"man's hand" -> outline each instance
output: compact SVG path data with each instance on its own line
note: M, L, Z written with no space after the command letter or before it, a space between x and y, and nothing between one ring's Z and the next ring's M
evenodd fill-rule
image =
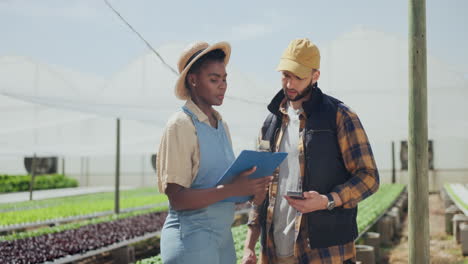
M255 264L257 263L257 259L255 251L255 247L259 238L261 230L259 225L250 225L247 232L246 239L244 243L244 252L243 257L241 263L244 264Z
M255 255L255 250L250 249L248 248L244 248L244 255L241 262L243 264L256 264L257 262L256 253Z
M302 213L306 213L313 212L319 210L327 209L328 199L326 195L322 195L315 191L310 191L308 192L304 192L304 198L303 200L295 199L285 196L284 197L288 202L290 206L291 206L297 210Z

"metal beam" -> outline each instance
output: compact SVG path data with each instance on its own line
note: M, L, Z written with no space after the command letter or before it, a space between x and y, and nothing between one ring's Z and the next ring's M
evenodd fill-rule
M114 212L119 215L120 209L120 202L119 204L120 199L120 195L119 191L120 187L120 118L117 118L116 127L116 155L115 182L115 203Z

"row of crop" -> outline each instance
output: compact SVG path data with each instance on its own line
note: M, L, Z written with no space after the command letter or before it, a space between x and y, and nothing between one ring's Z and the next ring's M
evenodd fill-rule
M4 207L0 214L0 226L5 226L29 223L42 222L48 220L55 220L72 217L95 214L98 213L112 211L114 207L114 194L111 192L107 193L92 194L59 198L37 201L25 202L19 203L17 208L12 204ZM167 202L167 196L160 194L153 188L147 188L134 190L122 191L120 199L120 209L126 209Z
M357 222L359 233L366 229L378 218L385 213L404 190L405 186L401 184L382 184L376 193L359 203L358 210ZM232 231L235 244L237 259L238 263L242 259L243 253L243 247L247 232L247 225L241 225L232 228ZM154 257L141 260L136 264L158 264L162 263L160 255ZM257 242L256 249L257 255L260 251L260 244Z
M110 200L114 199L114 192L110 191L111 192L105 192L86 194L67 196L55 198L27 201L9 203L0 203L0 212L17 211L42 208L54 206L66 203L68 204L79 203L86 203L90 201L103 200ZM120 193L121 198L135 197L152 195L158 193L155 188L137 188L139 189L121 190Z
M99 223L139 215L152 212L167 211L168 207L168 204L164 202L162 205L150 205L151 208L147 209L134 210L127 212L122 211L122 213L118 214L112 214L104 216L92 218L80 221L74 221L70 223L47 227L42 226L39 228L21 232L14 232L11 234L0 236L0 241L12 240L25 238L37 236L45 234L50 234L80 227L86 225ZM249 206L247 203L236 205L236 212L243 213ZM143 196L144 192L140 189L138 193L135 191L127 191L127 195ZM73 197L65 197L69 199ZM104 193L99 195L103 195Z
M120 242L125 242L133 239L137 239L149 233L153 233L160 230L167 214L167 206L155 208L149 210L115 215L52 227L43 228L0 237L0 263L5 260L8 263L34 263L53 260L66 256L76 254L80 255L91 250L98 250L103 247L112 246ZM242 206L237 206L236 210L242 211L246 205ZM141 219L148 219L148 217L152 218L151 223ZM38 248L32 247L36 243L41 244ZM159 215L155 222L154 215ZM92 236L88 231L92 230Z
M466 211L468 211L468 188L461 184L448 184L448 183L444 185L444 186L447 192L457 205L457 206L462 207L459 209Z
M81 221L77 221L64 224L60 225L43 227L35 229L32 229L20 232L16 232L11 234L0 236L0 242L34 237L44 235L49 235L60 232L79 228L83 226L100 223L114 221L120 219L151 213L156 212L163 212L167 211L168 207L167 205L163 206L159 206L149 209L110 215L97 218L93 218Z
M88 235L89 232L79 230L98 230L91 227L100 224L107 226L109 222L114 222L115 218L122 219L130 219L131 214L117 216L113 219L109 218L95 219L83 222L65 225L16 234L5 237L0 237L0 249L5 250L0 252L1 255L5 255L4 259L0 259L0 264L8 256L21 264L24 259L23 255L28 257L39 255L42 262L44 256L48 259L56 258L65 255L98 248L107 245L108 243L100 243L104 238L99 239ZM375 218L379 216L378 210L384 211L389 207L405 187L401 185L382 185L378 192L359 204L358 223L361 231L366 225L362 223L367 219L363 215L374 215ZM242 257L243 245L248 228L244 225L232 228L238 260ZM87 242L82 246L77 246L72 242L66 242L62 247L55 244L74 239L70 237L66 241L67 234L78 237L80 242L80 232L84 232L84 236L93 242L91 244ZM158 255L157 257L146 259L139 262L144 264L153 263L161 263ZM111 237L120 236L120 234L113 234L122 232L125 233L127 229L108 229ZM27 246L36 243L48 244L48 247L44 246L38 247L39 252L37 253L32 249ZM160 230L164 217L161 217L159 226L156 231ZM18 249L25 250L32 253L18 253ZM122 240L105 240L111 243ZM8 249L13 249L13 253L7 254ZM134 223L132 225L127 221L128 226L139 225ZM124 235L124 240L132 237ZM35 263L31 259L25 262ZM110 236L107 234L100 234L100 236ZM141 236L140 232L135 236ZM64 248L68 250L63 253ZM257 252L259 252L258 245L257 246ZM367 221L373 222L372 219Z
M34 178L33 190L40 190L61 188L78 187L78 181L74 179L66 177L60 174L55 174L51 175L39 175ZM25 191L29 191L30 187L31 177L30 175L0 175L0 193L18 192Z
M34 263L48 261L63 257L68 255L79 254L104 247L135 238L160 230L167 214L167 206L155 208L149 210L122 214L88 220L80 222L38 229L0 237L0 263L11 263ZM237 210L243 210L243 206L237 206ZM37 248L33 247L34 244L41 244Z
M361 233L365 230L371 225L382 215L389 209L405 188L405 185L401 184L382 184L377 192L358 204L358 214L357 216L358 232Z
M53 233L49 233L18 239L0 241L0 263L40 263L101 248L160 230L167 214L166 212L154 212L133 216L120 218L112 221L106 221L90 224Z

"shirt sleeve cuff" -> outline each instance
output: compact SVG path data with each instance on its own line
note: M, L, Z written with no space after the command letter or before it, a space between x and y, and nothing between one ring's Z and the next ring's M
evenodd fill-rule
M247 224L249 226L258 226L259 224L259 216L258 207L254 208L252 208L249 213L249 216Z
M341 206L345 208L350 208L354 207L351 203L352 199L351 198L351 191L349 187L344 184L343 184L335 187L332 191L332 192L336 192L339 196L341 200L342 204Z

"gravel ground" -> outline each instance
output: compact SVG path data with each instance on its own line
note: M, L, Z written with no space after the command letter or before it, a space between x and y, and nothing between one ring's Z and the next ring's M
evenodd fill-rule
M456 263L461 264L468 264L468 256L464 257L461 253L461 246L455 243L452 236L447 235L445 232L445 227L444 206L439 194L431 194L429 197L430 228L430 246L431 264L452 264ZM404 228L399 243L389 250L384 263L398 264L401 263L408 263L408 238L407 219L405 219Z

